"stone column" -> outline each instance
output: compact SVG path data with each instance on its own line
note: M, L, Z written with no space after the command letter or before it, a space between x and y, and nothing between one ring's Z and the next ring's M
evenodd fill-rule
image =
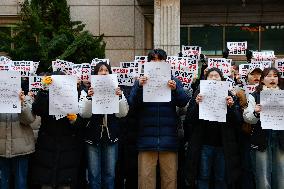
M160 48L164 49L167 53L169 55L178 55L176 54L180 52L180 0L154 0L154 48Z

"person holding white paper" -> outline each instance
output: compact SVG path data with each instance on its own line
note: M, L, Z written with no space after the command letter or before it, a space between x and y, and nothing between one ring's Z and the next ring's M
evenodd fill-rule
M268 129L262 129L260 118L262 110L262 106L260 104L260 92L268 90L282 90L279 86L279 82L280 76L279 71L275 68L265 68L262 72L260 79L260 83L257 87L255 92L249 95L248 102L248 107L244 110L243 117L246 122L252 124L253 130L251 137L251 145L253 148L254 155L253 157L253 161L255 172L255 177L256 189L269 189L271 188L280 189L284 188L284 131L279 131Z
M36 151L32 160L33 164L32 163L31 179L33 184L41 185L43 189L65 188L66 189L74 188L77 183L79 166L83 148L81 138L82 128L79 127L80 122L76 114L70 114L61 116L57 115L49 115L49 87L54 81L52 75L65 75L63 72L57 71L50 76L45 76L42 80L44 88L39 91L32 106L32 110L34 114L41 117L41 126L39 130L36 148Z
M119 100L119 112L114 114L92 114L92 102L91 98L97 92L91 87L88 91L88 96L80 98L80 103L79 107L81 118L90 118L90 120L86 127L85 137L84 135L87 149L88 173L89 183L90 189L99 189L103 188L114 189L115 187L115 170L116 164L118 157L118 144L120 131L119 118L124 117L127 115L129 109L127 101L124 95L118 86L113 92L122 99ZM112 73L110 65L106 63L102 62L96 65L94 69L94 74L97 75L105 76Z
M180 107L184 107L190 99L185 92L182 84L177 78L171 77L171 80L165 83L171 91L171 102L143 102L143 94L144 86L147 82L148 78L143 76L137 80L132 88L130 96L128 99L130 105L137 113L139 128L137 145L139 153L138 158L138 189L152 189L156 188L156 168L158 161L160 166L161 188L177 189L177 162L178 160L177 155L178 147L177 124L177 119L176 106ZM148 53L148 62L163 62L167 60L167 55L165 51L161 49L154 49Z
M237 135L242 119L239 104L235 96L234 96L228 91L228 96L223 99L227 106L226 122L221 122L204 120L199 118L199 105L206 97L203 96L198 89L195 93L190 103L189 104L186 119L184 123L190 134L187 139L190 145L188 149L189 150L185 169L186 181L190 188L209 189L209 184L211 181L215 188L221 189L232 188L236 188L241 173L240 164L240 158ZM205 75L205 80L212 80L219 81L224 80L222 72L217 68L210 68ZM214 174L214 178L210 177Z
M15 188L27 189L28 161L30 153L31 155L35 150L35 140L32 129L30 125L35 119L35 116L31 113L31 108L33 100L30 96L25 96L23 90L19 94L19 98L21 102L21 113L0 113L0 172L1 176L0 183L0 189L10 189L10 178L11 174L14 174Z
M241 126L240 139L240 148L242 156L242 165L243 169L242 178L241 184L242 182L242 188L247 189L254 189L253 165L252 163L251 154L251 143L250 139L252 131L252 125L246 122L243 122ZM249 69L248 68L245 79L244 88L238 87L236 91L236 95L238 98L242 112L247 108L248 104L248 99L247 101L249 94L247 88L250 88L247 86L251 86L255 88L255 86L259 85L262 71L260 68L253 67Z

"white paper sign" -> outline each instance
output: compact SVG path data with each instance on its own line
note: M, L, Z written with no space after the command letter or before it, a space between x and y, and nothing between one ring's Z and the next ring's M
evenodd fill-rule
M166 62L170 64L171 66L172 71L176 69L175 68L177 63L178 56L167 56L167 58Z
M0 113L21 113L21 105L19 97L19 93L21 89L21 77L20 72L10 71L0 71Z
M138 63L138 70L139 74L143 75L144 73L144 66L147 61L148 56L147 58L147 56L135 56L135 58L134 62L137 63Z
M0 62L0 71L9 71L11 66L11 62L8 63L4 62Z
M183 88L188 89L190 89L190 87L193 81L195 74L196 73L191 72L187 72L179 70L177 70L173 72L173 76L180 80L182 82L183 86Z
M253 93L256 89L256 87L259 85L245 85L244 87L247 98L249 95L249 94Z
M249 72L250 64L240 64L239 67L239 73L241 77L242 80L245 80L247 76L248 70Z
M37 69L35 66L33 61L12 61L10 69L12 71L17 71L21 72L21 76L23 77L27 77L31 75L31 74L35 74L36 73L36 69Z
M233 79L229 77L227 77L226 80L228 82L229 88L230 90L234 88L235 87L235 83L234 79Z
M138 64L140 63L136 62L120 62L120 67L123 68L129 68L129 73L131 77L138 78L140 76L139 71L139 66Z
M282 90L262 90L260 94L260 103L262 107L261 114L260 112L260 117L261 125L263 129L284 130L284 91Z
M263 65L263 68L270 68L272 65L272 61L257 61L252 59L251 62L251 64L259 64Z
M259 61L269 61L269 60L271 61L275 59L276 58L274 54L274 51L263 51L261 52L253 51L253 55L252 59Z
M52 83L49 87L49 115L58 115L77 114L78 112L78 102L77 81L77 77L72 75L53 75L52 78Z
M52 67L53 71L61 71L65 73L66 75L70 75L74 74L72 72L72 67L74 64L74 63L62 60L57 59L56 61L52 61Z
M144 72L148 79L146 83L143 87L143 101L146 102L167 102L171 101L171 91L167 84L170 79L171 81L171 69L170 64L169 64L165 62L147 62L146 64L145 62Z
M246 55L247 44L246 40L245 42L227 42L227 47L229 50L229 55Z
M284 59L276 59L275 62L275 68L280 72L281 76L281 78L284 78Z
M193 58L192 55L198 57L195 59L199 59L201 52L201 47L197 46L182 46L182 56L184 57L188 57Z
M257 64L257 63L253 64L249 64L249 69L252 70L256 69L257 68L261 68L259 69L264 70L264 65L260 63Z
M115 94L115 91L118 86L117 74L109 74L107 75L95 75L91 76L91 84L94 90L94 94L92 98L92 113L95 114L109 114L118 113L119 111L119 96Z
M230 61L227 61L231 59L228 59L228 60L224 58L208 58L208 69L213 68L213 67L217 68L221 70L224 76L225 77L229 77L231 74L231 65Z
M201 80L200 83L200 93L203 97L203 101L199 103L199 119L207 120L209 121L226 122L227 107L226 102L226 98L228 95L229 86L228 82L224 81L206 80Z
M138 68L138 62L120 62L120 67L123 68L136 67Z
M117 74L118 84L118 85L127 86L133 86L135 80L133 72L131 74L130 70L134 71L134 69L129 68L113 67L112 68L112 72L113 74Z
M110 63L109 59L100 59L96 58L92 60L91 63L92 66L95 66L99 63L105 63L109 65L109 61Z
M83 81L90 81L91 71L91 65L88 63L83 63L81 64L74 64L72 67L72 74L77 76L77 78Z
M4 56L0 56L0 63L6 64L12 61L12 60Z
M30 76L29 79L29 91L31 91L36 94L37 94L38 91L43 88L42 84L42 80L43 76Z

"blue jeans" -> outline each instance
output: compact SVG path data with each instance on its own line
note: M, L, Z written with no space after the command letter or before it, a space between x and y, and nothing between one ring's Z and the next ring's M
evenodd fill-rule
M277 131L267 130L268 136L268 144L267 149L263 152L259 152L261 151L254 150L252 155L255 174L256 188L257 189L283 189L284 187L284 151L279 148L279 143L277 133Z
M13 173L15 177L15 189L27 189L27 183L28 163L28 156L17 156L19 157L7 158L0 157L0 165L1 179L1 183L0 188L3 189L9 189L10 185L9 181L10 179L11 174Z
M214 184L216 189L226 189L225 174L225 162L223 148L206 145L203 145L201 150L199 174L198 179L197 186L198 184L198 189L209 189L210 181L211 171L214 171Z
M112 144L103 144L93 145L87 144L87 148L88 168L88 177L89 181L90 189L102 189L100 188L109 189L114 189L115 187L115 171L116 163L118 155L118 145L119 144L116 143Z

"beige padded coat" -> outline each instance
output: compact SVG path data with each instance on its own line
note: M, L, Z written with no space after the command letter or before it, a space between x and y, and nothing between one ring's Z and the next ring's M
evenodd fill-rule
M33 100L28 96L26 96L23 104L21 108L21 113L19 114L16 113L12 114L0 114L0 157L10 158L12 157L29 154L35 151L35 141L33 131L30 125L35 119L35 117L32 113L31 110Z

